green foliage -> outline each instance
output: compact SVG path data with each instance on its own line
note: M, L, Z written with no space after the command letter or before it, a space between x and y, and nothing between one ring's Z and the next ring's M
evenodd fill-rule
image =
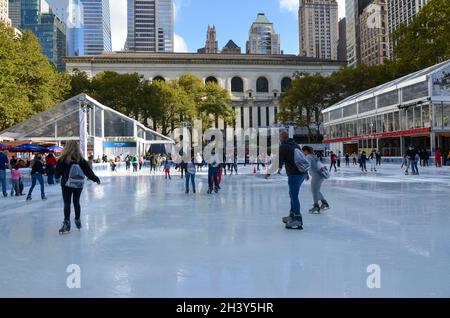
M405 74L430 66L448 59L450 59L450 0L430 0L422 9L409 26L402 25L392 36L392 40L396 44L394 48L394 52L400 73Z
M374 87L408 74L446 60L450 58L450 0L430 0L409 26L402 26L393 34L395 59L388 61L383 65L371 66L359 65L354 68L345 67L328 77L324 77L319 74L296 74L292 84L292 88L281 96L280 105L280 111L277 116L281 122L294 124L308 127L310 140L319 141L319 135L312 136L311 127L317 127L321 124L322 118L320 111L352 95Z
M0 22L0 131L27 119L36 113L41 112L61 102L69 89L69 78L67 74L57 72L55 68L41 52L41 48L35 36L30 31L24 31L21 37L16 37L12 28Z

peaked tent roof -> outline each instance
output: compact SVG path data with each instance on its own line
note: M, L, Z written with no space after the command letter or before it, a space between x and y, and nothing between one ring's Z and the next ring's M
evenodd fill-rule
M239 48L239 47L233 40L229 40L225 46L224 47L224 48L228 48L235 49Z
M146 127L139 122L102 104L86 94L80 94L32 117L25 121L0 132L0 139L21 139L25 140L38 139L46 140L57 139L73 139L79 137L79 113L80 101L85 102L93 108L102 110L108 113L109 117L117 123L134 127L134 123L141 132L146 132L142 139L146 139L148 143L161 143L174 144L173 140L161 134ZM116 136L106 136L109 137L126 137L119 134ZM108 125L104 121L103 126Z

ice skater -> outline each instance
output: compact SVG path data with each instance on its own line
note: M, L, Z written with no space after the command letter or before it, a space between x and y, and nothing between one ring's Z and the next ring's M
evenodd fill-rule
M372 151L368 158L370 162L371 170L371 172L376 171L374 172L378 171L376 169L376 150L372 150Z
M40 186L41 193L41 197L42 201L47 199L45 194L44 183L43 175L45 174L44 165L42 161L42 155L39 154L35 156L31 172L32 180L32 184L29 190L26 200L28 201L32 200L32 193L37 182L39 182Z
M330 155L331 164L330 162L329 172L330 171L332 170L332 167L334 167L336 173L337 171L336 165L337 161L337 157L336 154L334 154L331 150Z
M290 201L290 212L289 216L282 219L285 224L287 229L294 229L303 230L303 223L299 198L300 187L304 181L310 165L303 153L293 139L291 139L286 131L282 131L279 135L279 139L281 143L279 150L279 169L281 170L284 165L288 177L288 181Z
M213 149L210 156L208 164L208 189L207 194L211 194L214 189L214 193L218 193L219 189L218 176L219 163L219 159L217 155L216 154L215 149Z
M7 197L7 184L6 173L6 169L8 169L10 165L9 164L8 153L7 151L1 152L0 150L0 181L2 188L2 192L4 197Z
M345 155L345 161L347 168L350 164L350 156L347 152Z
M184 193L188 194L189 192L189 181L191 181L193 193L196 193L195 177L196 173L196 168L194 160L194 156L192 156L191 161L187 163L186 174L185 184L186 192Z
M367 172L367 168L366 166L367 158L365 150L364 152L363 150L360 156L360 167L362 172Z
M100 179L94 174L87 161L83 158L79 144L75 141L68 141L57 163L55 171L56 176L61 178L61 186L64 205L64 220L62 226L59 231L60 234L70 232L71 226L70 218L71 210L71 201L73 201L75 216L74 222L78 230L81 229L82 225L80 217L81 213L80 199L84 184L85 177L100 185Z
M12 184L11 193L11 197L14 196L14 192L16 197L22 195L22 192L20 190L20 181L22 177L22 175L19 169L20 168L18 164L16 164L11 170L11 180Z
M302 150L310 164L309 175L306 175L308 181L309 177L311 177L311 190L313 198L313 208L308 211L311 213L320 213L321 210L325 210L329 209L329 205L322 193L321 190L322 183L330 176L325 166L322 165L317 157L314 153L313 147L305 146L302 149ZM319 201L321 202L321 206L319 206Z
M164 167L165 179L169 178L170 179L171 179L170 172L170 163L167 157L164 163Z

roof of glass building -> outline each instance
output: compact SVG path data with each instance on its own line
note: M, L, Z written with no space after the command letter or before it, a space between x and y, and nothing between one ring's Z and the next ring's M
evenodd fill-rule
M434 79L433 84L441 87L441 89L433 87L432 91L430 95L440 96L444 95L450 98L450 85L445 83L441 85L443 83L437 83L445 77L444 81L450 81L450 60L446 61L418 71L389 82L356 94L348 97L324 110L324 113L355 103L368 98L376 96L405 87L426 81L430 78ZM438 75L439 79L435 77ZM436 81L437 85L434 81Z
M174 144L173 140L161 134L146 127L139 122L104 105L89 96L85 94L80 94L32 117L25 121L0 132L0 139L13 140L26 140L59 141L63 140L78 139L80 135L79 114L81 104L88 109L87 116L88 136L96 137L105 139L112 138L140 138L144 142L150 144Z
M270 23L270 22L267 17L266 17L264 13L258 13L257 18L255 22L258 23Z

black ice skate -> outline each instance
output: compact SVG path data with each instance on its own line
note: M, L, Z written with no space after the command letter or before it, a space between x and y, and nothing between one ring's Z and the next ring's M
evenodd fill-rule
M330 208L330 207L327 201L323 200L322 201L322 205L320 206L320 210L329 210Z
M26 199L27 201L31 201L32 199L32 198L29 194Z
M64 221L60 230L59 231L60 234L64 234L70 232L71 224L70 225L70 220L64 220Z
M285 228L288 229L292 229L303 230L303 225L301 216L300 215L298 216L293 216L286 224Z
M313 214L315 213L320 214L320 210L321 210L318 204L314 204L313 208L309 210L309 213Z
M218 193L219 192L219 188L217 187L215 187L214 190L215 193Z
M45 200L43 201L47 200L47 198L44 194L41 198L43 199L41 200Z
M207 194L211 194L212 193L212 189L210 187L207 192Z
M285 217L282 218L282 222L286 224L287 222L291 220L294 216L295 215L291 212L293 211L290 211L289 216Z
M74 222L78 230L79 228L79 231L82 227L82 224L80 219L74 219Z

